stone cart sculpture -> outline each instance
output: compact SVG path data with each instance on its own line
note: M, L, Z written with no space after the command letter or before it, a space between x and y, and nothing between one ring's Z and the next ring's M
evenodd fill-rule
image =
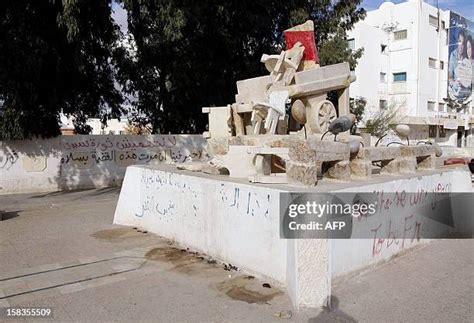
M328 128L330 123L339 116L349 114L349 86L356 78L351 74L348 62L322 67L318 66L317 52L314 40L314 27L311 20L303 24L284 31L288 49L277 55L263 55L261 61L265 66L270 75L238 81L237 86L236 102L223 107L202 108L204 113L209 113L209 137L267 134L287 134L288 130L289 117L286 112L286 108L290 107L293 118L290 122L290 130L296 130L298 123L306 126L306 131L310 134L324 133ZM338 112L332 102L326 98L329 91L338 91Z
M262 55L261 60L269 74L263 76L237 81L237 92L234 103L221 107L206 107L201 110L209 115L209 129L204 134L208 141L208 151L214 158L205 166L181 165L181 169L228 175L237 178L247 178L250 182L273 183L287 183L294 185L315 186L319 179L345 181L371 177L375 165L379 165L380 174L390 175L434 167L434 147L424 145L416 147L363 147L362 137L349 135L349 130L355 122L355 116L349 112L349 86L355 79L347 62L320 67L314 36L314 26L312 20L284 31L287 49L276 55ZM337 93L337 108L328 98L328 92ZM403 127L398 127L407 137L409 131Z

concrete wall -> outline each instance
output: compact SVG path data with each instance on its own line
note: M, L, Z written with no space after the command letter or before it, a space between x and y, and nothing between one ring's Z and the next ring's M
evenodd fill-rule
M419 216L408 207L395 207L396 212L386 213L380 211L376 217L363 218L353 221L354 230L358 230L358 226L363 227L366 232L363 236L374 237L370 239L331 240L331 254L332 276L336 277L368 266L387 259L404 250L412 247L418 243L427 240L420 240L421 237L436 236L436 231L441 235L449 229L447 226L428 218ZM402 179L368 185L358 188L357 192L375 192L381 195L388 192L399 193L406 192L422 194L422 192L472 192L472 185L469 172L464 168L447 172L441 172L428 176L422 176ZM354 192L354 188L350 187L336 192Z
M329 291L329 278L327 261L320 261L329 253L322 247L327 246L326 240L290 241L280 239L279 224L279 206L280 192L285 192L275 187L254 185L241 181L231 181L189 172L178 172L162 165L157 169L145 166L130 166L127 170L114 217L114 223L140 227L205 253L217 259L228 262L251 273L268 277L287 287L298 306L306 306L326 304ZM300 279L301 274L313 279Z
M53 139L0 142L0 194L49 191L114 186L120 184L123 179L127 166L134 164L152 164L181 162L206 158L205 141L200 135L155 135L145 136L123 135L76 135L74 136L61 136Z
M116 224L142 227L161 236L171 239L223 261L229 262L248 272L271 278L286 287L295 307L310 307L326 305L330 296L332 278L378 262L416 244L417 240L408 237L392 247L387 247L376 240L376 252L373 251L374 239L354 240L334 240L314 239L286 240L280 238L279 204L282 193L296 190L284 185L253 185L244 180L230 180L225 176L215 176L179 171L170 166L155 166L129 166L127 171L114 218ZM415 192L421 189L441 189L455 191L471 191L470 174L466 167L394 178L389 177L367 183L362 181L349 183L329 184L321 183L314 189L303 191L314 192L367 192L380 191L393 192L400 190ZM373 217L374 225L386 225L390 219L383 215ZM427 225L424 230L431 228Z
M210 176L191 176L186 172L177 173L139 166L130 166L127 171L114 218L114 223L142 227L170 239L185 243L209 254L255 272L264 272L277 281L284 283L286 276L286 241L279 239L279 190L270 188L228 181L219 181Z

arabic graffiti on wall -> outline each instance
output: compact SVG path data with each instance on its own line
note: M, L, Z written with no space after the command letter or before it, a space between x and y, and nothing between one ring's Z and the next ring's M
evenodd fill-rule
M85 138L64 138L62 143L63 151L63 156L61 159L61 168L74 167L80 169L87 169L98 165L102 165L108 163L114 163L117 167L122 168L135 164L176 163L206 159L208 156L204 148L204 141L201 136L197 138L175 135L156 135L154 136L85 136Z
M162 148L172 148L178 146L176 135L157 135L153 136L87 136L87 138L72 139L72 140L65 139L63 142L63 148L70 151L93 150L105 151L113 149L116 150L131 150L147 148L147 149Z
M34 141L24 140L4 142L0 142L0 180L17 181L18 178L27 178L33 171L35 177L41 177L48 178L50 183L58 183L60 178L67 178L69 187L80 185L84 182L100 185L122 179L128 166L137 164L148 165L163 163L169 164L209 159L206 150L206 141L201 135L151 135L147 136L127 135L74 135L72 136L62 136L50 139L39 139Z

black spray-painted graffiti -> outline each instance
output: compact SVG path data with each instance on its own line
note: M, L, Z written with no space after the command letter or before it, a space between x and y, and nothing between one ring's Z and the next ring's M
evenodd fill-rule
M202 187L200 182L177 174L148 170L143 170L140 180L141 194L139 212L135 213L136 217L152 216L157 217L162 221L171 222L175 216L191 216L196 217L201 214L200 211L207 203L206 191ZM253 188L240 187L232 184L221 184L217 191L218 197L216 208L224 210L223 214L234 214L254 216L268 217L271 205L271 196L269 193L257 191ZM186 199L186 203L176 203L178 195Z
M18 161L19 157L18 153L14 150L10 150L12 151L6 151L6 154L2 156L1 154L0 157L0 169L4 169L8 170L9 169Z
M267 193L259 193L249 189L240 188L234 185L221 184L219 192L220 199L225 207L232 209L233 208L242 212L246 215L267 217L269 213L269 209L271 204L271 195Z
M94 162L98 164L106 162L126 162L149 163L153 161L162 162L171 162L178 163L195 160L199 160L209 158L209 155L201 149L190 151L187 150L183 151L179 149L175 150L168 149L155 152L140 152L126 151L122 152L108 151L96 151L91 153L87 152L69 152L65 157L61 158L61 164L69 164L74 162L78 163L82 163L85 165L90 161Z
M146 170L141 175L140 181L143 191L143 195L139 212L134 214L138 217L143 217L147 215L157 216L161 220L167 222L172 221L176 214L179 213L195 217L198 215L199 208L202 198L202 192L198 191L194 186L181 178L171 173L153 172ZM174 196L178 193L187 196L187 203L183 203L178 205L171 199L165 196Z
M177 144L177 138L173 135L164 135L150 139L146 138L140 138L132 141L127 138L120 138L120 139L108 137L100 139L92 138L88 138L83 140L73 141L67 141L63 143L65 149L74 151L81 150L85 148L93 150L96 149L103 151L112 149L121 150L132 150L146 148L174 148Z

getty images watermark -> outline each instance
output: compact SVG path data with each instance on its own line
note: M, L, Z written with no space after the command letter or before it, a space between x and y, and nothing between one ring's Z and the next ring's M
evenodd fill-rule
M320 238L343 239L384 239L457 238L472 238L473 228L473 222L471 214L474 207L474 201L472 193L451 193L421 191L414 193L399 192L395 193L374 192L370 193L280 193L280 237L287 239L316 239Z

